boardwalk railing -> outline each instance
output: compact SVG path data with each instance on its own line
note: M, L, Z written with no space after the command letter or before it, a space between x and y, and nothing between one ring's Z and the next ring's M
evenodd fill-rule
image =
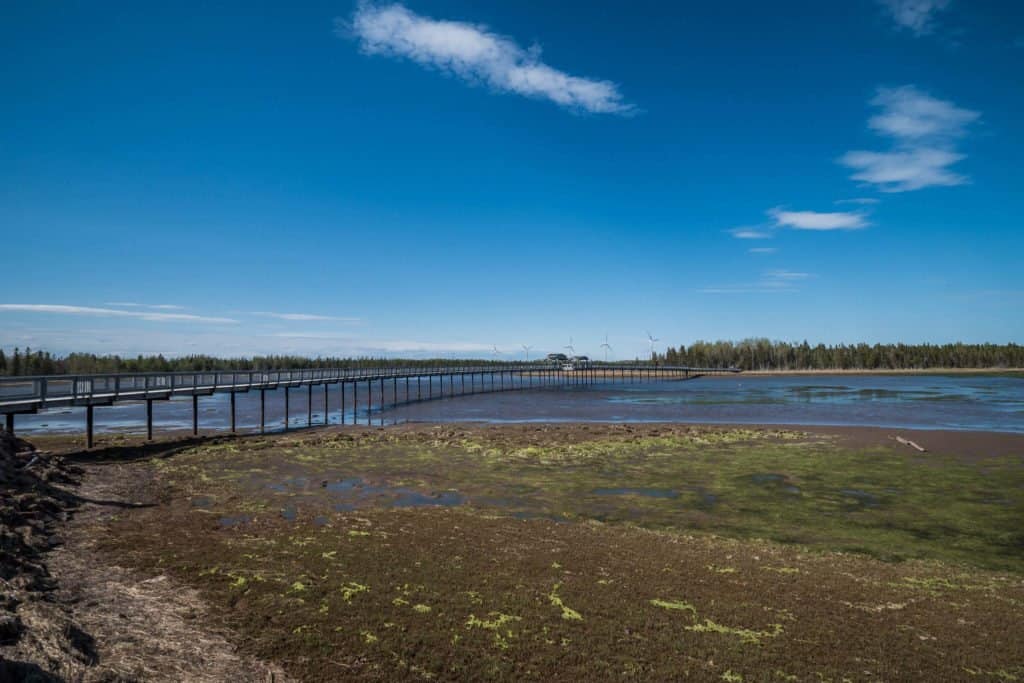
M455 377L462 377L460 394L465 393L466 376L471 378L471 393L476 393L475 377L479 376L482 389L486 378L490 378L492 391L505 389L505 377L509 378L509 389L616 381L636 381L692 378L703 375L739 372L732 368L699 368L676 366L590 362L584 365L568 368L548 363L501 363L469 366L361 368L328 368L262 371L217 371L33 376L0 378L0 413L6 414L6 429L14 433L14 414L34 413L47 408L82 406L86 408L87 445L92 446L93 408L125 401L145 401L147 405L147 435L152 439L152 402L179 396L191 396L193 400L193 433L198 432L198 397L219 393L231 393L231 431L235 432L235 394L256 390L261 392L261 432L264 424L264 395L267 390L307 386L312 404L312 386L325 385L325 421L326 417L326 385L341 384L342 415L344 420L345 384L353 384L352 401L357 401L356 384L367 382L367 404L372 406L372 383L381 382L381 400L385 379L394 381L397 402L397 380L406 380L406 400L409 379L428 379L429 398L433 398L433 378L438 378L441 386L439 397L444 397L444 379L449 378L449 397L456 394Z

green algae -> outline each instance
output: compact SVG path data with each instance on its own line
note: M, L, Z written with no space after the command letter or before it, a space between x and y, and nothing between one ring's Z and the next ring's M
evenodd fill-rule
M848 448L831 439L794 430L738 428L692 429L658 435L603 437L572 443L526 444L492 439L485 433L454 434L439 429L434 437L387 434L357 439L342 436L307 440L300 446L275 446L272 441L232 444L231 458L224 458L225 444L197 446L159 464L164 475L186 487L202 483L203 494L214 495L249 480L272 483L287 480L297 469L331 481L356 474L375 482L403 482L425 493L457 489L478 509L525 516L635 524L656 529L695 529L738 538L759 538L869 555L889 561L930 558L988 568L1024 572L1024 558L1019 551L1024 538L1018 521L1024 513L1024 454L1008 455L969 462L933 453L922 459L895 447ZM675 498L596 496L592 491L610 488L645 489L671 488L680 494ZM267 509L263 500L241 501L236 507L256 513ZM780 483L755 483L763 473L778 473ZM325 493L315 489L294 492L297 498L312 498ZM370 533L356 530L352 537Z
M750 644L761 644L762 640L768 638L774 638L783 633L784 630L782 624L772 624L772 630L768 631L757 631L749 629L731 627L719 624L709 619L705 618L704 622L685 627L687 630L702 633L714 633L737 636L742 642Z
M557 592L561 585L560 583L556 583L549 594L548 597L551 604L561 609L561 618L566 620L575 621L583 621L582 615L577 611L565 605L562 599Z
M697 614L697 611L694 605L684 601L670 601L659 599L650 599L650 604L664 609L684 611L690 611L696 618Z
M366 585L365 585L350 581L343 584L339 589L339 590L345 603L350 603L353 597L361 593L367 592L371 589Z

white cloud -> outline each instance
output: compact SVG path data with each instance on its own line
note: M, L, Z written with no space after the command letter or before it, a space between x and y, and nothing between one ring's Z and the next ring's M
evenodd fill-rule
M900 192L917 190L932 186L954 186L968 183L968 177L952 172L948 167L966 156L948 150L929 148L919 148L906 151L882 152L856 151L849 152L841 158L841 163L857 171L850 178L877 185L882 192Z
M788 211L779 208L775 208L768 211L769 215L773 217L779 227L783 227L804 230L814 230L818 231L859 229L869 226L862 214L849 212Z
M772 237L772 233L763 229L756 227L738 227L729 231L736 239L767 239Z
M230 318L212 317L178 313L109 309L79 306L47 304L0 304L0 311L47 313L62 315L74 315L131 318L162 322L175 321L213 323L236 323L240 321Z
M871 104L880 108L881 112L870 118L868 124L870 128L881 134L903 141L927 141L944 140L963 136L967 125L980 118L979 112L961 108L948 101L935 98L909 85L896 88L880 88L875 98L871 99Z
M360 318L348 317L341 317L301 313L289 313L262 311L254 311L251 315L274 318L291 321L337 321L354 323L359 322Z
M934 30L934 19L935 15L949 6L951 0L879 0L879 2L896 23L898 27L907 29L920 36L930 33Z
M951 166L966 157L955 149L955 141L965 135L967 127L981 116L978 112L958 107L951 102L937 99L911 86L905 86L898 88L881 88L870 103L882 110L869 119L868 125L874 131L894 141L894 147L887 151L871 151L857 150L848 152L838 159L840 163L856 171L850 178L877 186L882 192L898 192L911 191L933 186L956 186L969 182L968 177L950 170Z
M838 205L848 204L867 205L879 204L880 200L876 198L851 198L849 199L836 200L834 203Z
M351 34L358 38L362 50L368 54L408 58L422 65L456 75L472 83L482 83L497 91L550 100L565 108L593 113L627 114L634 111L633 105L625 103L615 82L573 76L541 62L539 47L524 49L511 39L489 31L485 26L463 22L438 20L416 14L400 4L379 6L361 2L349 23L337 20L336 31L340 35Z
M185 306L165 304L154 305L130 302L104 302L106 306L137 308L145 308L157 310L184 310Z

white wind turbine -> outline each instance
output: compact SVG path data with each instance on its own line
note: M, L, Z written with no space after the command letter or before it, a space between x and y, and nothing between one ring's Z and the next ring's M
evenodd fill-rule
M532 345L528 345L522 344L524 345L521 345L525 353L526 358L526 362L529 363L529 354L530 350L534 347Z
M575 357L576 353L573 344L573 339L570 335L569 344L563 347L564 348L570 351L570 354Z
M659 339L652 336L648 330L646 333L650 346L650 356L653 361L655 357L655 342L659 341Z
M605 360L606 364L608 360L608 354L611 349L612 351L612 346L608 342L608 336L606 333L605 337L604 342L599 346L604 349Z
M492 345L493 353L494 357L496 361L498 360L501 353L498 349L496 345Z

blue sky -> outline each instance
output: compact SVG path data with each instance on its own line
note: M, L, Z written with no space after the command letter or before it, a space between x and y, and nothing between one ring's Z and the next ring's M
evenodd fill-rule
M755 336L823 342L1023 341L1022 216L1024 212L1024 4L978 0L851 0L847 2L622 3L452 2L411 0L405 3L222 4L155 8L148 3L7 3L0 11L0 228L5 275L0 293L0 346L123 353L489 355L494 344L510 359L526 343L538 352L559 350L572 336L577 351L597 356L606 333L618 358L644 354L648 329L664 344Z

